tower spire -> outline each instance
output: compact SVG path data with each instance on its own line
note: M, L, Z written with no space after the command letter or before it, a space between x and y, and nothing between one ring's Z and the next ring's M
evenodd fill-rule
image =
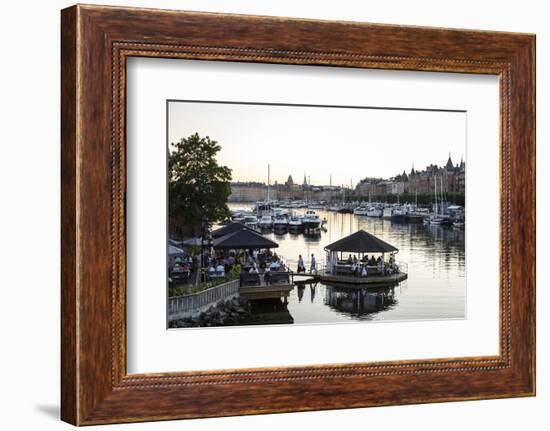
M452 162L451 155L450 151L449 153L449 157L445 167L449 170L453 168L454 166Z

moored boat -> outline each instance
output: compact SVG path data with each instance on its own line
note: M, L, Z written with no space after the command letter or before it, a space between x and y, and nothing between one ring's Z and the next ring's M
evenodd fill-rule
M302 220L303 227L306 229L316 229L320 228L322 222L318 214L313 210L307 210Z
M273 225L273 220L271 215L266 214L262 216L259 222L259 224L260 228L267 229L271 228Z
M391 221L398 222L405 222L407 221L408 213L408 208L405 206L398 206L394 208L393 209L391 213Z
M242 221L243 224L248 227L252 229L256 229L258 226L258 219L256 216L252 215L248 214L250 215L245 215Z
M286 215L287 214L279 213L274 216L273 224L273 228L278 230L287 229L288 227L288 219Z
M303 228L303 217L296 215L292 215L288 220L288 228L295 231L300 230Z
M358 207L353 210L354 215L363 216L367 216L369 211L368 208L364 207Z
M368 207L366 215L370 217L378 217L378 218L382 217L383 213L383 208L381 207L375 206L371 206L369 207Z

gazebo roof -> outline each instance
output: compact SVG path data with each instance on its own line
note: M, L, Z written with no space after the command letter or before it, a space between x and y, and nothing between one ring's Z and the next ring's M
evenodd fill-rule
M368 252L377 253L393 252L398 251L398 249L364 230L360 230L352 234L326 246L325 249L331 251L342 251L360 253L364 253Z
M217 238L245 229L254 231L253 230L245 225L237 222L232 222L222 227L217 229L212 232L212 238Z
M265 237L251 229L245 227L240 230L228 234L213 240L213 247L216 249L246 249L250 248L257 249L275 248L279 246L277 243Z

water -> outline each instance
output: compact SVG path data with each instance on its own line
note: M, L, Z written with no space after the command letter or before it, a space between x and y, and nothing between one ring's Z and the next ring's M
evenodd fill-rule
M465 249L464 231L449 227L418 224L401 224L382 219L316 210L321 219L326 218L325 230L316 235L288 232L281 234L270 231L261 233L280 244L274 251L283 256L292 269L296 271L296 262L300 253L306 262L313 253L317 259L319 269L325 260L325 246L360 229L364 229L399 249L395 260L408 264L408 279L393 287L383 288L346 289L319 282L295 287L288 298L287 309L295 324L330 323L338 322L420 320L464 318L466 310ZM266 322L273 323L271 317L266 312ZM279 323L289 323L287 318ZM299 213L306 210L295 210Z

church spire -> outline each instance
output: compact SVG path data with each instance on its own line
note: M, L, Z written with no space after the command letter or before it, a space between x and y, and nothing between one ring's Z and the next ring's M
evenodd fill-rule
M451 157L451 153L449 151L449 156L448 160L446 164L446 169L450 170L453 169L454 165L453 165Z

